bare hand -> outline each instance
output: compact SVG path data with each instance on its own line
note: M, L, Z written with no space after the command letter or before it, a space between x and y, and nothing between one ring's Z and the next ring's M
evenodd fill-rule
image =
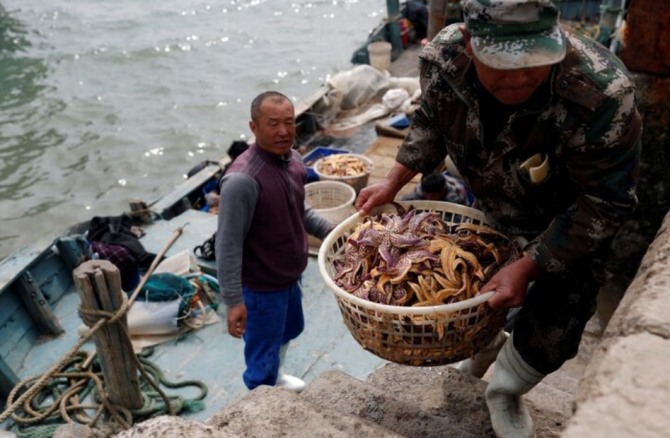
M240 338L244 335L246 326L247 316L247 310L245 304L240 304L228 308L227 315L228 332L232 337Z
M355 202L355 205L362 215L366 215L376 206L391 202L394 200L397 191L389 181L386 180L367 187L361 190Z
M538 267L535 264L528 256L524 255L523 257L498 271L481 289L480 293L493 290L496 292L488 301L489 306L494 309L519 307L523 304L528 286L530 282L538 277L540 272Z

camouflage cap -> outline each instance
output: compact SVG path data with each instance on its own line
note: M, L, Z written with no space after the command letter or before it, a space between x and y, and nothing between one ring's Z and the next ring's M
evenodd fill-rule
M466 28L470 34L472 50L477 59L488 66L497 69L510 69L534 67L554 64L561 61L565 56L566 51L565 38L558 24L559 11L552 0L463 0L462 5Z

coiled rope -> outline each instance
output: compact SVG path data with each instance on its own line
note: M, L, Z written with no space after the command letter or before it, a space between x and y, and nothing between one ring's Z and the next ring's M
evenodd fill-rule
M164 412L173 415L183 410L198 411L204 407L202 401L207 393L207 387L200 381L189 381L174 383L166 380L157 366L144 358L132 354L142 378L140 386L144 404L140 409L132 410L113 404L107 396L101 371L94 367L95 354L78 351L104 324L113 324L124 316L167 251L182 233L185 225L174 230L173 235L158 254L129 299L124 297L124 301L115 313L79 308L83 319L93 322L90 317L98 317L91 327L67 353L45 373L22 381L13 388L6 402L7 408L0 415L0 423L11 417L17 424L30 425L46 423L32 431L24 429L19 432L21 436L34 437L51 436L57 427L68 422L77 422L93 428L104 415L112 422L106 426L114 433L132 426L135 420ZM200 394L193 399L185 401L180 397L168 397L159 384L172 388L195 386L200 389ZM23 417L15 413L20 407L23 411ZM15 399L18 393L25 389L23 393ZM95 402L87 402L92 397Z

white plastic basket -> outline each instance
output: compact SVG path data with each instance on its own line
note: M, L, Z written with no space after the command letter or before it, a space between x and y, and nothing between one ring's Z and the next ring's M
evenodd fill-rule
M353 187L343 182L335 181L318 181L305 185L305 202L311 207L320 215L337 225L350 216L355 210L353 206L356 197L356 193ZM310 252L315 255L317 254L322 241L312 236L308 236Z
M313 168L314 172L319 178L320 181L336 181L345 183L353 187L356 193L357 193L368 184L369 178L374 166L372 160L365 156L360 154L336 154L321 158L315 163ZM367 171L356 175L344 176L331 175L322 172L321 166L324 160L332 159L334 157L353 157L359 159L367 169Z
M335 273L333 261L343 253L348 238L364 218L356 213L337 226L324 241L319 252L318 261L320 272L327 285L333 290L345 324L354 338L363 348L384 359L401 364L416 366L432 366L453 363L470 357L491 341L505 324L506 311L493 311L486 302L492 296L492 292L451 304L423 307L408 307L379 304L355 296L343 290L332 280ZM469 223L485 225L484 216L480 211L456 204L431 201L406 201L398 203L407 208L412 204L419 212L428 210L438 212L447 224ZM389 204L375 208L371 213L395 212L395 207Z

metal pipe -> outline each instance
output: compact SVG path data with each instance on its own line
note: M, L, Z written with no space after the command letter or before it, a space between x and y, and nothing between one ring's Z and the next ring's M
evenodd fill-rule
M403 50L400 25L399 21L401 17L400 14L400 0L387 0L387 29L389 41L392 46L392 51L394 55L396 55Z
M623 7L625 0L604 0L601 2L600 11L601 11L599 25L599 32L597 41L609 48L612 36L616 30L616 26L619 15L622 13Z

